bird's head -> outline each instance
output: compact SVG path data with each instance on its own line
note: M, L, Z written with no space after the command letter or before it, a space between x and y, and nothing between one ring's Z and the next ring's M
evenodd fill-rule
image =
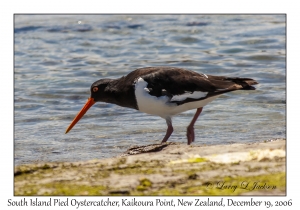
M101 101L105 101L106 94L105 94L108 84L113 80L109 79L102 79L97 81L92 84L90 89L91 95L87 102L75 117L67 129L65 133L68 133L83 116L88 110L91 106L93 106L96 102Z

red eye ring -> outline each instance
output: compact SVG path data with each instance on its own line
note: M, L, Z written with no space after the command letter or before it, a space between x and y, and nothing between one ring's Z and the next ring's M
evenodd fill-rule
M92 91L95 92L99 91L98 90L98 87L93 87Z

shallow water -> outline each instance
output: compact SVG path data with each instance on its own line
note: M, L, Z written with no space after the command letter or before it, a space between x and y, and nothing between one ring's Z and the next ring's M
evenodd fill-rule
M111 104L99 103L95 104L68 134L64 134L67 127L89 97L89 87L95 81L102 78L117 78L127 74L137 68L149 66L170 66L181 67L207 74L246 77L254 78L260 83L255 91L237 91L223 95L205 107L195 126L196 139L194 144L217 144L253 142L274 138L285 138L286 132L286 28L284 15L15 15L14 44L15 71L14 72L15 114L14 118L15 126L14 134L15 164L31 163L41 161L75 161L116 156L131 146L158 143L163 139L167 127L163 119ZM169 141L186 143L186 128L193 116L195 109L173 117L174 132Z

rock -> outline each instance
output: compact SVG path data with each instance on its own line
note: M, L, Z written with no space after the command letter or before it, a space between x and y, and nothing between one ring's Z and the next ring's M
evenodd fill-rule
M132 195L286 195L285 155L286 143L285 138L276 140L247 144L236 144L201 146L191 146L183 144L174 143L154 144L129 148L121 157L68 163L43 163L15 166L15 195Z

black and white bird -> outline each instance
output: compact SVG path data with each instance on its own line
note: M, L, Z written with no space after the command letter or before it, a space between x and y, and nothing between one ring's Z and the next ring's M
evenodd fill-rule
M187 128L187 142L189 146L195 139L194 129L194 125L204 106L211 102L222 94L232 91L239 90L255 90L253 86L259 83L251 78L245 78L207 75L188 70L182 68L170 67L148 67L136 69L127 75L117 79L101 79L93 83L90 89L91 95L85 105L72 122L65 132L68 133L87 111L91 106L97 102L103 102L115 104L124 107L135 109L148 114L160 116L165 119L168 127L162 142L166 142L173 131L172 120L172 116L188 110L197 109L195 114L191 122Z

